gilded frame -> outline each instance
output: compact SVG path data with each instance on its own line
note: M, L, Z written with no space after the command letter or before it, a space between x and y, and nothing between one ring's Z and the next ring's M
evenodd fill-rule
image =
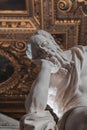
M66 40L62 42L65 42L63 44L65 45L62 45L62 43L59 45L57 41L56 41L59 46L64 50L68 49L68 33L64 31L65 32L52 32L51 35L61 35L65 35L65 39L63 40ZM57 37L58 37L59 36L57 36ZM57 40L57 39L56 38L56 40Z
M3 16L8 15L27 15L28 17L29 13L29 0L25 0L26 10L0 10L0 15L5 15Z

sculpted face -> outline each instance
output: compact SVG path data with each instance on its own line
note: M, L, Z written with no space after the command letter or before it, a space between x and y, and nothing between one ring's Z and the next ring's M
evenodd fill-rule
M29 59L34 60L44 59L50 61L54 64L56 68L60 68L62 64L63 64L67 62L67 58L66 60L63 54L63 51L61 50L59 46L55 41L53 37L47 32L42 30L38 30L31 38L29 43L28 46L26 53Z
M55 58L58 50L57 49L57 45L53 43L50 39L45 37L41 35L34 35L33 37L32 35L30 42L31 44L28 45L28 47L27 51L26 51L29 58L32 59L46 59L51 61L52 62L56 63L59 61Z
M43 36L48 39L55 45L57 49L61 50L58 44L57 45L52 35L49 33L43 30L37 30L36 34L42 35Z

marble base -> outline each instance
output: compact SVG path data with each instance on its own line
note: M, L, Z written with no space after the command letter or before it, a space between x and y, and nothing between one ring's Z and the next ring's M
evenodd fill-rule
M0 130L19 130L19 121L18 121L7 116L0 113Z

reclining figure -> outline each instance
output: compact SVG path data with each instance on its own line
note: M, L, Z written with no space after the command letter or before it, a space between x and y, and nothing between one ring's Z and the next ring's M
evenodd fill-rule
M40 71L36 79L33 84L30 92L28 96L25 104L27 113L22 119L21 122L21 130L84 130L82 129L87 130L87 46L77 46L70 49L66 51L63 51L55 41L53 37L47 32L42 30L38 30L31 38L26 52L28 57L29 58L36 64L40 66ZM53 111L59 119L58 123L56 124L50 112L45 110L47 103L53 110Z

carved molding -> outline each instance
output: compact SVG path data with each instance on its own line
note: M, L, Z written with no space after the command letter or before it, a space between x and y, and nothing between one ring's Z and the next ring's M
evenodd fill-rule
M14 4L16 4L14 9L12 9L14 10L10 9L10 6L12 8L13 5L11 5L13 4L7 1L4 1L0 3L1 5L0 6L2 6L3 3L3 7L1 8L0 11L0 15L3 16L3 15L6 16L11 16L11 15L15 16L19 15L19 16L23 15L21 16L29 16L30 14L30 0L25 0L21 2L24 2L20 4L24 4L25 2L25 9L21 10L22 9L18 10L16 9L17 3ZM4 8L7 6L4 7L4 5L7 5L5 4L9 4L9 5L9 9L4 9L6 10L2 9ZM18 4L19 4L19 3L18 2ZM7 8L8 8L8 7L7 7Z
M60 20L58 21L59 20L55 21L55 24L60 31L62 32L66 31L64 32L67 32L67 38L66 36L67 40L66 38L67 43L66 44L66 48L64 49L69 49L67 48L73 47L73 46L78 44L79 33L80 21L81 20Z
M2 11L1 9L0 14L0 28L1 30L5 29L6 31L6 29L11 30L19 30L24 31L22 30L27 31L36 30L38 28L43 28L44 25L43 20L43 2L44 4L43 0L32 0L34 1L30 0L25 0L26 4L26 10L24 11L20 10L22 11L18 11L14 10L15 11L9 10L7 10L3 11L5 10Z
M7 31L11 30L15 30L13 31L18 30L25 31L36 30L36 28L32 21L28 19L23 18L21 19L15 19L17 18L13 19L8 19L4 18L6 19L0 19L0 30L9 30Z
M74 12L79 8L81 8L83 15L86 16L87 14L87 1L85 0L57 0L57 8L60 12L65 13L67 13L71 11Z
M16 72L19 72L19 68L18 65L19 67L17 60L15 59L16 58L11 55L13 54L9 54L6 50L2 49L1 48L0 46L0 55L3 56L8 59L11 63L14 69L14 71L12 75L11 74L11 78L10 76L6 81L0 83L0 93L4 93L2 92L7 91L10 89L8 88L12 88L16 85L17 85L19 77L18 73ZM4 63L2 68L1 71L1 72L5 73L7 70L8 65L5 67ZM16 65L16 66L15 67L15 65ZM0 75L1 75L1 74L0 73ZM3 76L3 78L4 78L4 77ZM17 77L17 78L16 79L16 77Z
M38 71L38 69L33 65L31 63L28 58L27 58L25 53L26 51L26 45L29 40L30 37L34 32L37 28L41 28L45 29L51 33L63 49L66 49L74 45L78 44L78 40L80 20L66 20L68 19L60 20L60 19L55 17L55 8L54 4L55 2L54 0L50 0L49 5L48 3L49 8L46 7L46 5L48 2L49 1L39 0L41 1L37 0L32 1L30 0L31 4L31 8L29 9L30 13L29 11L30 16L25 17L21 17L17 16L12 17L11 15L10 17L4 16L4 17L0 19L0 46L2 49L0 50L0 54L6 57L14 66L13 66L16 71L14 71L13 75L6 81L0 84L1 87L0 92L1 95L5 94L6 95L15 95L22 96L27 94L29 88L27 88L28 84L29 86L30 87L35 76ZM48 22L45 20L47 17ZM49 24L50 20L51 22L53 23ZM8 88L9 92L5 90L7 90ZM49 15L48 19L47 16L48 15ZM47 10L44 9L47 8ZM49 25L49 26L47 25L48 23ZM71 37L72 34L72 39ZM63 40L60 39L62 38ZM6 87L3 86L8 86Z
M14 40L10 38L6 40L1 39L3 40L0 39L0 58L1 58L3 57L4 59L2 67L0 69L0 73L1 71L0 76L2 76L3 74L4 81L1 77L0 82L0 94L1 96L10 97L8 96L13 97L23 97L28 93L29 89L30 88L32 83L34 80L39 69L33 64L31 62L27 57L25 51L26 53L26 47L27 47L26 45L28 41L28 39L23 39L25 40L20 39L18 40ZM13 69L12 73L8 78L4 77L4 73L7 74L5 73L9 74L9 70L6 68L9 67L9 64ZM5 66L4 62L6 61L7 63L6 64ZM1 61L2 59L0 59ZM8 63L7 61L9 61ZM11 72L11 69L10 70Z
M42 29L44 25L43 20L43 5L44 1L43 3L44 0L34 0L33 3L33 13L35 21L38 23L38 26L39 24Z

